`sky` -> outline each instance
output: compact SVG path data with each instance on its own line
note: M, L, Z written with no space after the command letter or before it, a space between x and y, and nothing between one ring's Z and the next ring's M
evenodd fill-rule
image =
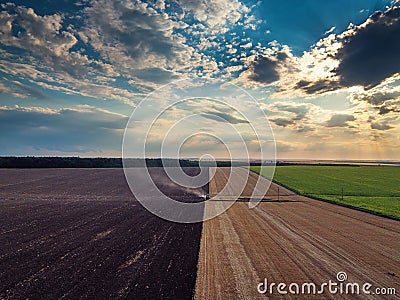
M188 79L203 82L223 81L250 94L268 119L274 135L277 159L309 159L400 160L400 2L376 0L295 1L179 0L130 1L126 0L28 1L0 1L0 155L76 156L87 157L109 156L120 157L124 132L131 114L145 101L153 101L148 107L161 107L162 97L148 97L168 88L168 84ZM224 156L224 151L212 136L217 132L232 144L230 128L216 130L218 123L228 122L243 131L250 123L241 119L241 110L246 110L246 101L237 97L234 109L205 100L177 105L160 120L158 128L171 128L184 115L200 113L202 135L187 139L182 147L188 157L197 157L215 147L216 156ZM161 130L150 135L151 143L159 145L163 138ZM216 96L228 103L236 95L232 91ZM174 91L178 94L193 87L177 84ZM144 135L144 130L137 121L134 132ZM149 156L157 156L156 150ZM270 130L266 122L266 133Z

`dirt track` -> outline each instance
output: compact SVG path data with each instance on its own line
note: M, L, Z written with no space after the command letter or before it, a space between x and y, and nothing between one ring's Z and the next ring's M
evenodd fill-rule
M387 298L399 297L400 289L400 222L395 221L296 195L280 186L280 198L283 202L270 202L277 199L278 186L273 183L264 201L255 208L250 210L247 202L237 202L224 214L203 223L203 228L196 286L196 299L265 299L269 294L262 295L257 292L257 285L267 277L269 283L299 283L312 282L319 285L330 280L337 281L336 276L337 272L347 272L348 282L355 282L361 285L366 281L372 284L371 292L377 287L395 287L398 295ZM230 169L219 167L210 185L210 197L218 193L225 184ZM242 196L248 196L258 175L252 173ZM220 195L218 200L206 204L206 211L227 203L222 199L224 195ZM333 295L325 293L314 298L348 298L350 295ZM230 197L229 191L234 191L238 183L229 180L226 198ZM360 295L360 299L379 297L372 295ZM272 298L279 298L276 288ZM245 174L244 170L238 169L234 172ZM292 299L300 299L300 295L294 295ZM313 298L308 294L304 299ZM291 295L286 295L284 299L289 299Z
M177 224L160 219L147 211L133 198L125 180L122 169L51 169L7 170L1 169L0 177L0 299L191 299L194 288L202 224ZM190 195L171 184L165 184L165 174L154 168L153 179L162 186L165 193L173 195L183 195L183 201L198 200L194 195Z

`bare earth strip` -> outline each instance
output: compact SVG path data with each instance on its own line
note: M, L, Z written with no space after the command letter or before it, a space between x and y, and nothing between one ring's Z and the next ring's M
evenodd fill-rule
M142 207L140 203L134 199L127 185L122 169L47 169L11 170L1 169L0 177L0 299L191 299L193 294L202 224L180 224L167 221L153 215ZM151 168L151 172L156 183L161 186L165 193L179 196L182 201L198 201L197 196L177 187L167 180L166 174L157 168Z
M387 296L388 299L399 298L400 288L400 222L296 195L282 187L278 187L281 202L277 202L278 186L273 183L265 199L255 209L249 209L247 202L236 202L226 213L203 223L203 229L200 250L195 299L253 299L280 298L275 287L273 296L267 293L262 295L257 292L257 285L267 277L269 282L289 284L293 282L299 284L312 282L318 286L330 280L337 282L336 273L345 271L349 279L344 283L371 283L373 292L377 287L396 288L397 296ZM237 183L233 181L226 182L229 175L229 168L218 168L214 177L210 183L210 196L212 197L228 184L226 198L230 198L229 192L234 190ZM325 293L317 296L284 295L285 299L305 299L348 298L350 295ZM226 204L222 194L217 199L206 204L205 212ZM251 173L242 197L249 196L258 175ZM379 299L383 296L369 295L359 295L360 299ZM246 174L245 170L237 169L233 172Z

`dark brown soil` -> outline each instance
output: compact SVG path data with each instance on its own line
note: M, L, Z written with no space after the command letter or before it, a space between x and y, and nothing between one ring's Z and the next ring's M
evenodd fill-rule
M54 169L6 170L2 169L0 176L0 299L108 299L192 299L196 278L197 264L202 224L179 224L163 220L153 215L143 208L133 197L126 183L122 169ZM163 185L167 194L184 195L184 201L199 201L198 197L179 190L179 186ZM165 180L165 174L154 168L155 180ZM197 174L198 170L194 169L186 172Z

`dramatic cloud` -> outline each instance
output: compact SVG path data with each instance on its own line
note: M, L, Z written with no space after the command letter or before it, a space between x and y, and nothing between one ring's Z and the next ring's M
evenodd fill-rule
M135 99L136 93L117 87L112 87L113 77L118 75L108 63L90 58L77 48L78 39L74 34L73 26L65 26L63 14L57 14L40 16L32 9L8 3L1 6L3 10L0 14L0 44L10 47L10 52L0 58L0 71L8 75L9 79L5 78L5 83L10 94L15 97L23 98L48 99L47 95L41 91L40 87L69 94L77 94L89 97L104 99L106 97L132 105ZM98 78L103 78L102 82L98 82ZM17 80L21 78L24 82Z
M296 84L295 88L298 89L302 89L307 95L320 94L322 90L323 91L325 92L334 91L340 88L341 87L337 82L328 80L329 79L320 79L316 81L311 81L301 80Z
M248 9L238 1L180 1L169 3L168 7L173 5L175 9L171 11L164 2L150 3L139 1L134 2L97 0L91 2L91 6L84 9L87 17L86 28L80 35L100 53L103 59L111 62L123 75L132 79L139 84L154 87L178 78L187 72L193 76L209 76L218 72L223 68L223 64L219 65L205 50L220 47L215 35L223 33L238 20L244 17ZM203 23L189 24L191 17ZM198 39L192 37L199 35Z
M260 57L255 60L253 67L253 72L254 73L249 76L250 79L259 83L261 83L268 84L276 81L279 80L279 74L277 70L278 62L270 59L271 58L265 57Z
M379 112L380 115L384 115L392 112L397 113L399 113L400 111L400 103L398 103L398 104L382 106L380 107Z
M297 87L303 89L309 94L315 94L355 86L360 86L367 90L372 88L378 85L388 78L400 72L400 41L397 37L400 33L400 7L393 7L384 12L377 12L370 16L366 22L358 26L350 25L348 30L335 37L336 42L341 45L333 55L334 59L338 61L338 65L330 70L333 76L322 78L316 81L298 83ZM376 102L384 98L377 96L370 99ZM326 47L327 43L321 43Z
M72 46L76 44L77 40L69 31L62 31L62 15L58 14L50 15L42 17L36 14L32 8L20 7L9 3L0 5L4 9L9 9L0 13L0 40L3 44L29 50L35 49L34 53L43 56L47 56L47 59L54 59L54 57L65 55Z
M28 98L28 97L41 100L42 99L48 99L48 96L40 90L15 80L8 80L4 79L5 84L0 84L0 93L11 95L14 97L23 98Z
M275 123L275 124L279 126L286 127L286 126L294 124L294 121L290 119L286 118L274 118L276 119L271 119L271 121Z
M287 112L292 113L295 115L291 119L297 121L302 120L307 117L308 114L313 110L315 110L315 106L311 104L307 104L289 103L291 102L285 103L281 103L277 102L274 106L278 111L283 112Z
M4 147L3 151L11 153L25 147L33 147L65 152L98 152L115 147L113 150L118 151L122 141L122 134L128 118L125 116L89 106L81 105L75 108L52 109L36 107L25 108L19 107L0 107L0 129L2 133L0 141ZM13 136L20 136L20 139L14 139Z
M385 115L391 113L395 113L400 111L400 90L398 84L398 79L390 81L386 84L380 85L376 87L366 91L353 92L350 96L350 100L354 103L365 102L374 108L378 110L380 115Z
M278 149L290 156L331 156L348 151L353 156L355 145L364 145L365 157L377 149L391 148L380 152L398 158L398 139L400 103L400 2L378 1L375 5L359 0L331 18L317 20L308 18L296 11L283 10L282 18L277 19L268 1L212 0L120 0L50 1L40 2L21 0L0 3L0 96L3 106L0 110L1 148L12 154L12 149L30 149L26 154L49 150L58 153L69 151L80 153L95 153L101 148L119 149L122 130L126 117L147 94L170 82L184 78L221 79L244 88L257 100L268 117L278 140ZM248 134L251 128L240 112L248 103L227 92L223 97L226 102L238 98L236 110L209 102L195 103L187 102L168 111L166 120L159 125L164 129L168 129L173 119L187 114L203 114L201 127L211 132L221 121L230 123ZM322 16L332 14L327 3L309 3L306 9ZM166 100L160 95L154 97L154 109ZM154 134L154 146L159 142L160 135ZM376 143L372 150L367 150L370 143ZM334 6L343 8L344 1ZM139 123L136 128L139 133L142 129Z
M313 104L309 103L301 103L291 102L276 102L272 104L264 104L262 105L266 114L273 125L277 125L273 129L282 134L287 135L295 134L294 138L300 138L298 137L308 138L311 136L315 136L315 130L326 120L325 116L328 112ZM283 130L286 132L281 132Z
M373 105L381 105L385 103L386 101L391 100L398 98L400 98L400 91L394 90L396 91L382 91L382 89L381 89L377 92L373 92L369 93L367 92L355 94L353 95L353 99L358 100L362 100L367 102Z
M241 58L247 68L241 73L237 82L243 83L246 85L250 85L254 84L257 86L263 86L274 83L280 85L282 81L283 70L288 69L286 70L296 71L295 66L289 66L287 62L294 58L287 46L281 46L274 42L268 43L272 48L260 48L258 45L258 52L252 51L250 56Z
M400 72L400 39L398 38L400 34L400 7L395 7L383 12L376 12L363 24L359 26L352 26L344 35L342 41L343 45L338 51L336 58L341 62L334 72L339 76L341 85L346 86L351 86L360 85L368 89L377 85L387 78L395 74Z
M109 70L109 66L99 61L92 60L78 51L70 50L77 44L78 40L73 33L73 27L63 28L63 16L59 14L40 16L31 8L22 7L9 3L0 6L5 10L0 13L0 43L9 46L18 48L30 55L41 60L43 64L51 68L55 71L65 72L74 77L79 77L92 72L99 72L103 74L115 73Z
M329 127L347 127L349 126L348 122L353 121L355 121L355 117L353 115L341 114L337 114L332 116L331 117L326 123L326 126Z
M190 50L184 44L184 38L180 36L173 37L173 28L187 25L175 22L158 13L151 7L146 4L139 1L135 4L122 1L103 1L92 1L91 7L86 8L85 12L88 17L88 29L82 34L86 35L88 40L102 55L128 74L133 74L132 70L157 66L161 68L171 67L171 63L182 63L184 59L191 56Z
M180 6L186 14L192 13L194 18L199 21L203 22L212 28L224 28L226 32L226 26L230 24L234 24L240 20L244 14L249 12L249 8L247 8L244 4L237 0L230 1L218 0L186 0L184 1L176 1Z
M366 90L370 90L374 87L383 83L388 79L400 73L400 41L398 37L400 33L400 6L395 6L383 12L376 12L362 24L358 26L350 24L347 30L340 34L331 34L317 42L311 49L299 57L293 55L291 49L284 45L272 43L270 48L259 48L259 54L261 58L246 59L253 74L248 75L249 71L244 71L241 76L243 81L267 84L273 84L279 87L277 95L287 95L295 93L307 96L319 94L358 86ZM374 100L378 101L379 97Z
M393 128L395 128L383 122L373 122L371 123L371 127L372 129L381 130L383 131L388 130Z

